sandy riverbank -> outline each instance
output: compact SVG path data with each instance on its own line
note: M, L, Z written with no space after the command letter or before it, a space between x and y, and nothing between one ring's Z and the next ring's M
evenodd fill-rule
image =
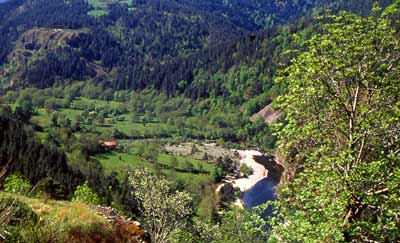
M255 155L262 155L259 151L251 150L238 150L238 152L240 156L240 164L245 164L253 169L253 174L251 175L247 178L243 178L237 179L233 181L233 185L234 187L238 187L243 192L251 188L259 181L268 176L268 172L264 166L256 162L253 157Z

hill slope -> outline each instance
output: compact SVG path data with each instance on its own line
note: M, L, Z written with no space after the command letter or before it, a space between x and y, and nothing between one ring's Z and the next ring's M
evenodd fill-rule
M5 229L8 233L6 242L77 242L119 242L134 243L143 242L144 235L144 231L137 226L133 221L127 220L123 217L119 215L111 213L111 209L97 206L93 206L80 202L60 201L31 198L19 195L17 196L4 193L0 193L0 200L1 214L3 217L4 207L9 206L10 210L9 220L14 223L9 224ZM4 233L0 228L0 234Z
M0 26L0 40L3 44L0 48L0 64L4 64L0 74L0 82L6 87L34 86L42 88L78 80L86 80L95 78L100 82L108 81L108 86L114 89L131 89L140 90L152 86L169 94L179 91L178 83L182 80L186 81L185 89L189 87L199 69L208 70L211 62L216 58L225 58L222 71L232 66L232 53L225 52L225 56L215 56L214 52L227 46L238 45L249 32L255 32L281 24L285 24L323 11L328 8L335 10L346 9L364 13L369 12L372 1L346 1L336 0L314 1L262 1L258 0L246 1L208 1L176 0L160 1L155 0L139 1L91 1L75 0L67 2L59 0L50 1L46 0L30 1L17 0L0 4L0 15L2 19ZM67 45L55 46L41 46L37 56L22 50L24 58L15 60L15 52L21 52L21 46L35 48L23 37L31 34L33 29L40 29L47 33L56 30L60 32L80 32L79 35L68 38ZM238 48L237 52L250 52L258 51L259 45L247 45ZM104 11L99 15L93 16L93 11ZM381 0L383 6L393 1ZM43 33L43 38L53 38ZM201 59L204 52L209 53ZM201 62L197 62L199 55Z

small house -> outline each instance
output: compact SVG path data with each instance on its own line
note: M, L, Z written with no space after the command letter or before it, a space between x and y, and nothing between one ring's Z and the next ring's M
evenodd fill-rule
M100 140L99 143L101 146L109 149L113 150L117 148L118 144L117 140L104 141Z

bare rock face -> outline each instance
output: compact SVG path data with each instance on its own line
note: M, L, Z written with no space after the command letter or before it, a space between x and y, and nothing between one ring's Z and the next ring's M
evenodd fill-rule
M270 177L274 180L279 182L281 178L284 171L284 166L277 162L277 161L274 155L266 154L262 154L264 155L254 155L253 157L256 162L262 164L268 171L268 177Z
M18 83L24 78L22 74L28 65L35 60L39 60L45 57L46 53L60 48L69 46L68 41L73 38L85 33L86 30L55 29L38 28L34 28L24 32L16 42L14 48L7 58L9 66L0 72L0 76L5 77L9 80L8 86L12 87Z
M275 122L281 115L283 113L279 110L275 110L272 106L272 104L270 104L266 106L261 110L252 116L251 116L250 120L253 121L254 121L259 118L261 118L267 123L271 123Z
M67 46L67 41L70 39L75 37L84 32L85 31L80 30L58 29L54 29L36 28L27 31L23 33L19 40L17 44L17 48L31 50L36 50L43 49L50 50L55 49L58 47L62 47Z

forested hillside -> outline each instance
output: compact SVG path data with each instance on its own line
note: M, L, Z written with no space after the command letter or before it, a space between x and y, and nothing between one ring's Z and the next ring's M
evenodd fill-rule
M271 0L68 0L0 0L0 242L143 242L152 243L373 242L396 242L400 240L399 141L400 2L392 0ZM253 187L259 198L258 188L271 194L270 198L249 207L244 198Z
M180 123L177 118L195 117L195 125L220 129L224 139L234 141L251 141L267 147L273 146L270 130L262 123L249 123L248 118L274 100L284 87L275 84L274 78L278 68L287 65L293 55L285 51L301 48L312 33L319 31L321 22L313 17L331 8L333 12L344 9L367 15L372 6L372 1L354 1L350 3L338 1L290 1L283 3L277 2L218 2L162 1L131 2L127 1L88 1L75 0L67 3L63 1L36 1L32 2L16 1L3 3L1 9L7 11L0 27L2 42L0 60L3 64L0 71L0 81L4 89L17 89L24 87L48 88L54 86L66 86L83 80L85 89L93 91L70 95L103 100L128 101L127 97L114 98L127 90L141 92L145 89L171 96L188 98L193 101L177 114L170 114L162 119L172 118L175 124ZM274 24L266 26L255 23L254 16L258 19L280 19ZM220 121L222 112L230 114L224 121ZM203 131L198 135L188 137L208 137ZM136 113L143 114L146 110L137 108ZM383 7L391 1L380 1ZM240 7L241 11L232 11ZM101 10L101 14L92 14ZM15 98L6 102L15 102ZM195 101L201 99L201 103Z
M245 1L220 2L162 1L139 1L129 4L116 2L100 5L108 12L95 18L88 14L93 8L98 8L94 1L90 4L80 0L70 2L41 0L32 2L16 1L3 3L0 11L5 11L0 27L2 44L0 54L0 63L4 63L2 81L6 87L33 86L41 88L76 80L86 80L94 78L99 82L107 82L107 86L116 89L130 89L141 90L147 87L152 87L170 94L187 89L202 90L192 84L201 70L211 74L220 71L224 73L233 66L232 54L236 60L260 58L245 55L259 49L259 45L255 44L230 48L219 55L222 46L236 46L249 35L252 40L257 33L249 34L250 31L256 32L271 28L275 35L280 34L272 27L291 20L305 18L322 11L329 5L334 9L346 9L367 13L372 6L362 1L342 4L338 1L290 1L283 3L272 1ZM82 32L77 36L71 36L63 40L64 44L51 47L35 44L36 38L27 38L31 29L44 30L42 34L38 30L35 37L46 36L46 30L59 29L68 33L72 30ZM276 49L266 42L263 48ZM269 63L262 63L262 68L266 69ZM391 1L382 1L383 7ZM268 24L261 24L257 22L271 22ZM275 54L267 56L278 56L276 50Z

